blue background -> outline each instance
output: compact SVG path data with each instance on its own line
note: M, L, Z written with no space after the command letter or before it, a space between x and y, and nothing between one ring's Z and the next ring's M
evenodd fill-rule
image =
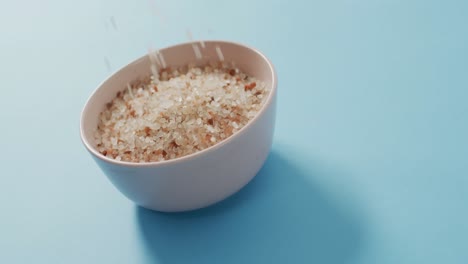
M468 263L468 1L380 0L282 1L129 1L94 0L72 1L2 1L0 5L0 163L0 263L333 263ZM81 144L78 131L80 112L87 98L99 83L113 71L147 52L150 46L158 48L185 41L188 27L196 38L233 40L257 47L274 61L279 77L279 100L276 132L272 153L258 176L242 191L218 205L191 213L161 214L138 208L116 191L94 163Z

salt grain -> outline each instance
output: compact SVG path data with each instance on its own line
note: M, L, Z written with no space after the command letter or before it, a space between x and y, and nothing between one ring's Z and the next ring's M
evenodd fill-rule
M193 40L193 36L191 31L188 29L186 31L187 38L191 41Z
M111 65L109 60L105 55L104 60L105 64L108 71L111 71L112 70Z
M157 68L158 67L154 64L153 63L150 67L151 71L153 75L153 80L155 80L159 79L159 74Z
M161 61L162 68L166 68L166 63L162 53L158 51L157 52L157 53L159 57L160 63Z
M198 46L198 44L197 46L194 42L192 45L192 49L193 48L196 58L197 59L199 60L202 59L202 54Z
M129 85L131 84L127 84L127 87L128 93L133 100L134 97L131 86Z
M224 61L224 56L222 52L220 47L219 47L217 44L215 48L217 53L217 54L220 61Z
M112 17L111 15L110 19L112 26L114 29L115 30L117 31L118 29L116 21L113 15Z
M148 51L149 58L152 65L157 65L162 66L162 65L158 57L157 51L155 52L150 48Z

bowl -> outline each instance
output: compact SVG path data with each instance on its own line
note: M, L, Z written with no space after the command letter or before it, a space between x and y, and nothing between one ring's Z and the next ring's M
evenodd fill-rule
M138 205L149 209L165 212L176 212L192 210L208 206L218 202L237 192L256 175L263 165L271 149L275 124L277 77L272 63L258 50L241 44L223 41L204 41L203 58L197 60L192 45L197 42L185 43L168 47L160 50L168 66L182 66L190 63L203 64L218 60L217 46L221 49L226 62L234 61L239 70L264 82L270 92L260 111L248 124L226 139L208 148L190 155L166 161L143 163L134 163L115 160L104 156L98 152L94 143L94 136L99 120L99 115L113 98L117 92L123 90L130 81L150 75L151 73L149 56L145 55L120 69L98 86L86 103L82 111L80 123L80 133L83 144L104 173L118 190L129 199Z

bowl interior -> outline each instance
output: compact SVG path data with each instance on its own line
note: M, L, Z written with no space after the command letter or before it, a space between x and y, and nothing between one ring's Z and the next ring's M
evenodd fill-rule
M236 66L242 71L263 81L271 91L266 103L270 100L273 93L272 89L275 81L275 74L272 65L264 55L254 49L236 43L217 41L204 41L205 48L201 48L199 44L198 45L204 57L197 60L191 43L186 43L166 48L160 50L164 58L167 65L173 67L183 66L192 63L198 65L202 65L214 61L220 61L215 47L219 46L226 62L234 62ZM105 108L106 104L113 99L118 91L124 90L127 84L137 79L145 77L151 74L149 56L145 55L116 72L101 84L90 97L83 110L81 118L81 133L83 142L97 154L95 149L94 136L99 120L99 115Z

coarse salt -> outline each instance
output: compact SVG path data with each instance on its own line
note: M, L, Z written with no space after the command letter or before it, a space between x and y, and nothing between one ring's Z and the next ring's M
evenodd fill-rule
M111 101L100 115L99 122L95 135L95 143L99 152L109 158L130 162L154 162L172 159L188 155L207 148L224 140L247 124L260 110L269 92L266 85L262 82L246 75L237 69L224 66L219 67L209 66L192 66L175 69L164 69L144 79L137 80L130 84Z

